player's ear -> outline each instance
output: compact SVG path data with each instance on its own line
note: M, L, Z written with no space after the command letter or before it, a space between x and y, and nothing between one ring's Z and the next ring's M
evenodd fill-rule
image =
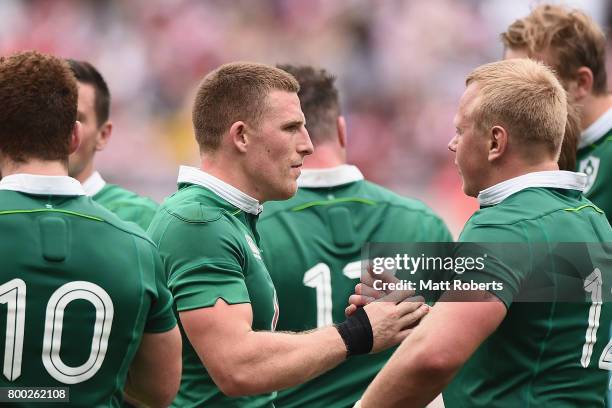
M574 79L570 81L567 86L569 94L570 94L574 101L580 101L586 97L591 94L593 86L594 81L594 77L592 72L590 68L584 66L577 69Z
M508 147L508 134L505 128L501 126L494 126L490 129L489 138L489 152L488 157L489 163L502 157L506 151Z
M347 137L346 128L346 122L344 117L339 115L336 121L337 127L338 142L342 148L346 148Z
M96 151L103 151L106 146L110 138L112 133L113 125L111 121L106 121L100 128L99 132L97 133L96 140Z
M245 123L241 121L237 121L232 124L229 131L229 138L232 144L238 151L242 153L246 153L249 143L250 139L247 133L247 128Z
M71 137L69 148L69 154L71 154L75 152L78 148L81 142L82 138L82 125L80 121L75 121L72 132Z

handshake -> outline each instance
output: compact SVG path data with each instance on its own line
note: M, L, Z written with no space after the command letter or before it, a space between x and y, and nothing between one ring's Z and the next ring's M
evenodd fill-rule
M398 282L398 278L388 273L378 274L373 278L371 269L355 287L355 293L349 297L349 306L344 310L347 318L344 322L335 326L346 344L348 356L359 354L376 353L398 344L410 334L412 330L427 313L429 309L421 296L414 296L414 291L406 290L380 291L373 288L374 279L388 283Z

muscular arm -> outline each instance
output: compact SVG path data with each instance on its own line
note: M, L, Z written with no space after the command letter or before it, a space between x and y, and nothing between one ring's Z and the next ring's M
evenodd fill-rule
M259 394L285 388L308 380L336 366L346 358L346 346L334 326L303 334L256 332L252 330L252 310L250 304L227 305L223 300L218 300L214 307L197 309L180 313L180 319L190 341L215 382L224 394L231 396Z
M216 384L225 395L232 396L251 395L274 391L302 383L336 366L346 358L346 347L336 328L328 327L305 333L287 333L257 332L252 330L252 311L250 303L230 305L219 299L214 306L181 312L180 317L183 327L191 343ZM410 327L427 312L427 307L420 302L402 302L398 304L393 298L366 306L365 310L372 326L374 342L373 351L380 351L400 342L411 332Z
M506 306L494 296L485 291L469 296L477 296L476 301L468 302L451 302L447 300L455 294L448 294L432 308L428 316L401 345L367 389L361 401L361 408L423 407L437 396L478 347L498 326L506 315Z

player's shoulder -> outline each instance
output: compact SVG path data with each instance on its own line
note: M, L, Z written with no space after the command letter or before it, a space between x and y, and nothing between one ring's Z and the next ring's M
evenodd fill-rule
M208 199L206 195L201 194L201 189L196 186L188 186L180 189L165 199L158 210L164 217L174 219L178 222L197 224L215 224L215 222L221 220L228 211L222 206Z
M123 220L116 214L107 208L88 197L87 197L84 202L78 204L88 213L95 216L113 228L119 233L127 234L149 245L154 246L153 241L145 234L143 230L134 223Z
M139 207L144 210L155 211L157 210L158 204L150 198L143 196L115 184L106 184L100 192L93 197L103 203L107 208L112 207L111 212L114 208L125 207Z
M421 212L429 214L433 214L433 211L423 202L417 199L404 196L378 184L365 180L363 182L364 197L365 196L378 203L384 203L408 211Z
M567 194L555 189L545 188L527 188L516 193L507 198L497 205L482 208L476 212L470 219L467 224L486 226L518 224L548 217L555 216L582 206L591 204L588 200L581 196L578 192Z
M216 236L225 236L234 234L237 228L232 220L240 210L231 211L230 206L221 205L200 190L203 189L193 186L185 186L164 200L152 221L148 231L152 237L170 236L179 236L183 234L196 235L204 239L212 239Z
M473 214L465 225L460 237L460 241L484 241L511 242L528 240L529 236L539 231L552 229L561 224L580 230L584 226L599 222L603 223L607 221L602 211L581 195L579 191L547 188L529 188L517 192L496 205L482 208ZM569 214L572 218L567 218Z
M37 213L56 214L62 217L75 217L81 220L85 220L98 223L108 229L107 232L117 238L122 235L127 236L129 235L153 245L153 242L146 236L142 230L132 223L124 221L104 206L86 196L77 196L69 198L62 198L57 205L43 205L40 200L33 196L16 192L8 191L0 191L0 212L8 215L19 213Z
M297 211L309 206L313 206L317 204L332 202L347 203L359 203L374 206L386 206L391 209L402 212L437 217L433 211L426 204L419 200L402 196L390 190L375 183L365 180L362 180L330 188L300 188L294 197L284 201L275 201L266 203L262 215L262 220L273 217L279 213L289 211Z
M21 208L27 200L26 199L27 196L11 190L0 190L0 212L5 213L17 208Z

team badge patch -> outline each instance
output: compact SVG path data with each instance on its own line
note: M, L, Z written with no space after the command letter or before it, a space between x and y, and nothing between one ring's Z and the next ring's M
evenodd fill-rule
M255 257L260 260L262 259L261 256L260 251L255 242L251 236L247 234L245 234L246 241L252 252Z
M598 157L590 156L580 162L579 168L579 172L587 174L587 182L584 191L585 195L589 191L595 182L598 172L600 163L600 159Z

